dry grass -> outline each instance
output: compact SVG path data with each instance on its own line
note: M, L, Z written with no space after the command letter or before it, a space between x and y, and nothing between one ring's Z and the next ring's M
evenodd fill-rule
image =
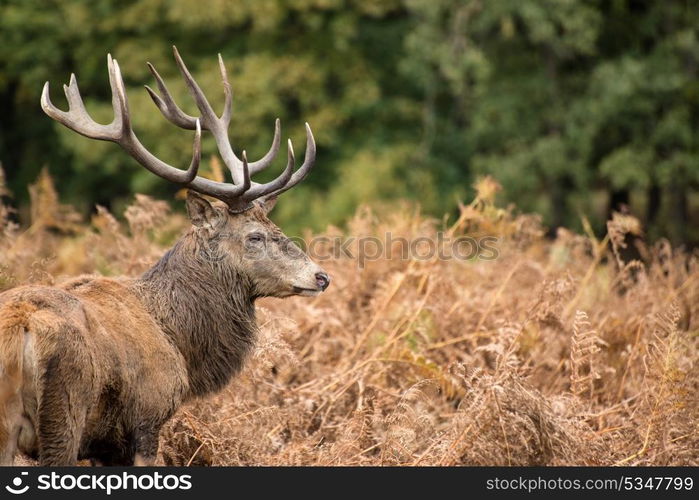
M625 262L622 251L629 238L642 234L637 220L622 214L609 221L609 238L597 239L590 230L585 237L562 229L554 241L545 240L537 218L498 208L492 202L497 186L487 179L478 186L479 196L473 203L460 207L461 217L448 227L407 207L380 215L367 208L360 209L344 233L355 235L434 236L439 229L454 235L498 235L500 256L496 261L416 260L385 259L369 262L360 271L355 260L342 258L323 263L334 280L328 292L314 299L263 300L259 304L260 337L257 350L242 374L221 393L185 406L162 432L161 459L164 464L230 465L247 464L284 465L581 465L699 465L699 375L697 350L699 327L699 258L660 242L650 247L637 243L645 262ZM127 211L125 226L103 208L86 224L68 207L60 206L47 174L32 189L32 224L24 230L9 222L9 207L0 203L0 290L28 282L51 283L82 272L136 275L152 264L186 223L182 216L169 214L165 204L140 196ZM328 228L328 235L343 234L338 228Z

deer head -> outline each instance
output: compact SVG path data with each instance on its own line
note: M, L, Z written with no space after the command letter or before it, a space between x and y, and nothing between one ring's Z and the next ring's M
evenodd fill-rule
M115 142L150 172L189 189L187 206L193 226L188 236L197 250L195 257L211 264L222 274L232 270L251 283L251 293L256 296L316 295L329 286L329 276L282 233L266 216L276 202L277 196L302 181L315 163L315 143L310 127L306 124L307 142L304 163L296 170L293 148L289 139L286 168L278 177L268 183L260 184L252 181L251 176L268 167L277 155L280 145L280 121L276 120L272 145L266 155L258 161L249 163L244 150L238 159L228 137L228 128L232 115L232 93L223 61L219 53L219 63L225 96L224 112L218 117L174 47L175 59L200 112L200 117L189 116L178 107L157 71L148 63L160 91L160 95L146 85L147 91L166 119L181 128L195 130L192 160L187 169L180 169L167 164L150 153L137 138L132 127L128 102L118 62L109 55L107 59L114 114L114 120L108 125L97 124L88 114L81 98L75 75L71 75L70 82L64 89L69 106L68 112L56 108L49 98L49 82L44 85L41 100L42 110L52 118L69 128L89 138ZM212 181L197 175L201 157L201 130L209 131L214 136L221 158L231 173L232 183ZM214 198L219 201L210 202L199 194Z

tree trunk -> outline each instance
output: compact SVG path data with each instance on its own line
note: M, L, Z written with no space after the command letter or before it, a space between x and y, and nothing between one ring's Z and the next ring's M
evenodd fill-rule
M674 179L670 188L670 227L668 228L674 244L679 245L686 244L688 240L688 234L687 229L689 221L688 199L686 185L681 179Z
M630 200L630 194L628 189L619 189L617 190L613 189L610 193L609 203L608 210L608 218L611 218L612 211L626 211L626 207L628 207Z
M662 193L661 189L657 183L653 182L649 187L647 193L646 221L646 225L649 227L654 224L660 210L662 198Z

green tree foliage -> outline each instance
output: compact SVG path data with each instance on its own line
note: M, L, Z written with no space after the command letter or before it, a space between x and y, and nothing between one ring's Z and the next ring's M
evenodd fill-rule
M471 184L478 175L491 174L504 185L503 195L525 210L540 211L550 225L577 225L581 214L588 214L600 229L610 209L623 202L648 222L653 236L667 235L678 241L697 243L699 234L690 230L699 210L695 189L699 181L699 0L652 2L628 0L219 0L194 2L187 0L0 0L0 156L16 194L47 164L58 180L62 196L87 210L96 203L116 203L139 191L166 197L176 189L143 170L113 144L88 141L45 118L38 105L42 83L50 79L55 103L62 103L59 86L75 71L90 112L105 122L112 118L105 58L109 51L119 60L124 74L136 129L147 148L166 161L183 166L190 154L191 133L174 128L160 116L141 86L153 83L144 61L150 61L158 68L184 109L195 112L172 59L170 46L175 43L215 107L223 101L215 53L221 52L228 66L234 90L234 118L231 129L234 147L256 158L265 152L271 140L275 117L282 118L283 134L295 140L298 157L303 153L303 121L311 122L319 147L318 167L303 185L285 194L276 218L290 230L341 222L361 203L413 198L435 216L454 209L456 199L468 197ZM204 141L205 158L217 154L211 139Z

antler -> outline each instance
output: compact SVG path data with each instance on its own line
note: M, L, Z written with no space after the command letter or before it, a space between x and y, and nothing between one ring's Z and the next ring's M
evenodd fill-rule
M256 162L248 163L245 151L242 152L242 161L234 154L227 132L232 114L232 93L223 61L219 53L219 64L224 87L225 99L224 111L220 117L216 115L201 89L189 72L174 46L175 59L201 114L198 119L183 112L174 101L163 80L152 65L147 63L155 78L162 97L146 86L147 91L164 116L172 123L182 128L195 130L192 161L186 171L173 167L155 157L140 142L133 131L124 84L117 61L108 54L108 68L114 114L114 120L108 125L98 124L90 117L81 98L75 76L71 75L70 83L64 89L69 105L67 112L58 109L50 102L48 81L44 86L41 99L42 109L52 118L69 128L89 138L111 141L117 143L148 170L163 178L225 202L234 213L249 209L255 199L274 197L297 184L308 174L315 162L315 142L310 127L306 122L307 143L304 164L294 172L295 159L292 144L288 140L288 155L286 168L276 179L264 184L252 182L250 176L269 166L278 153L280 144L280 121L276 119L273 143L266 155ZM222 159L230 171L233 180L232 184L212 181L197 175L201 157L201 129L210 131L214 137Z

